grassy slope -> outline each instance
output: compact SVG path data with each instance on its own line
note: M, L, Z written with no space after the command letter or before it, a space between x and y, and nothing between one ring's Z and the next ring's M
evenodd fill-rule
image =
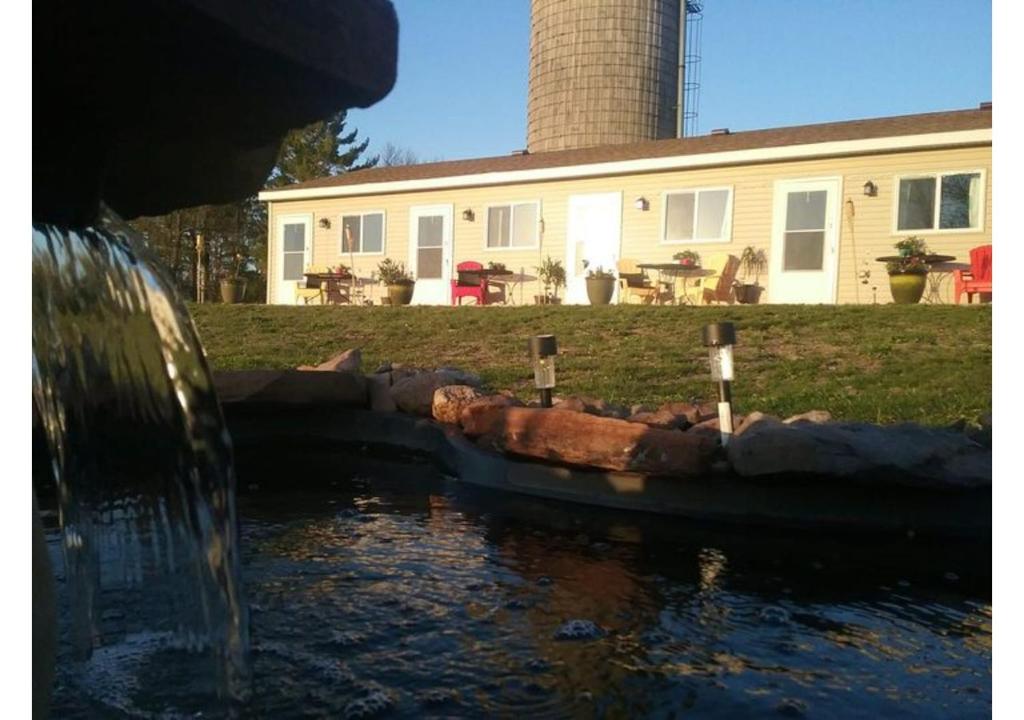
M940 306L744 306L701 308L621 306L595 307L452 308L437 307L374 308L193 305L191 310L213 369L278 368L317 363L346 348L361 347L369 370L384 360L428 366L452 365L478 372L493 389L511 388L525 398L533 394L525 341L532 333L556 333L561 351L557 366L560 392L596 396L628 404L715 396L699 331L705 323L729 319L737 324L735 401L738 413L758 409L783 416L813 408L828 409L838 418L886 423L908 421L942 425L963 417L971 418L991 408L991 308Z

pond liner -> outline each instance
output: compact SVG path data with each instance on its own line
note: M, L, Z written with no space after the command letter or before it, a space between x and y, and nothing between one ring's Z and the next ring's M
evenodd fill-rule
M723 473L687 478L576 468L505 455L479 448L456 427L405 414L346 408L300 408L273 403L233 402L222 405L240 466L273 455L290 476L281 479L297 488L304 482L317 482L317 473L302 473L303 457L332 452L397 457L404 453L410 461L426 461L463 483L529 496L720 523L828 531L868 532L991 541L991 488L961 489L917 487L884 482L884 478L855 479L804 475L773 476L751 479Z

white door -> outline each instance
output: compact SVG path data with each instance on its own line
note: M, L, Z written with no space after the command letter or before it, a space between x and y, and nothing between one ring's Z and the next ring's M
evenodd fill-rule
M569 196L566 260L567 281L566 303L588 304L585 282L587 268L592 269L599 267L615 272L620 255L622 195L618 192Z
M276 285L274 301L278 304L296 304L296 286L305 281L304 272L312 259L312 216L307 214L285 215L277 218L277 244L278 249Z
M432 206L415 206L410 209L410 252L409 267L416 280L412 304L450 304L450 283L452 276L452 227L453 209L451 205Z
M771 244L769 301L777 303L805 303L810 304L835 303L836 296L838 256L840 179L836 178L827 179L777 182L775 188L772 243Z

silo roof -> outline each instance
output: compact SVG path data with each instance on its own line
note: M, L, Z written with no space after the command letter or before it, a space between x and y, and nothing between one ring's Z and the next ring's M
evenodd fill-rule
M369 192L398 192L415 189L429 189L430 181L436 181L439 187L471 186L477 184L498 184L552 179L553 173L530 172L561 169L557 177L624 174L665 169L669 164L648 161L679 159L720 158L721 164L743 164L741 158L749 158L748 162L769 162L787 158L786 149L820 145L820 156L873 152L952 145L968 131L990 130L992 126L991 106L983 109L960 110L745 131L529 154L519 154L401 166L375 167L290 185L262 192L259 197L264 200L289 199L292 193L302 197ZM917 144L905 140L910 137L923 139ZM351 192L330 191L347 187ZM742 151L766 151L756 155ZM400 187L408 182L417 187Z

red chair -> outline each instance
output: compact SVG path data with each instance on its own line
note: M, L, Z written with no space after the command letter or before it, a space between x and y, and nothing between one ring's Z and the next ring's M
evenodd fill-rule
M473 272L483 270L483 264L473 261L465 261L456 266L458 278L451 281L452 299L452 305L461 305L461 297L473 297L477 299L477 304L486 305L487 285L486 276Z
M953 273L955 298L958 305L963 294L967 293L969 305L974 294L992 293L992 245L985 245L974 248L970 251L971 265L971 270L955 270Z

